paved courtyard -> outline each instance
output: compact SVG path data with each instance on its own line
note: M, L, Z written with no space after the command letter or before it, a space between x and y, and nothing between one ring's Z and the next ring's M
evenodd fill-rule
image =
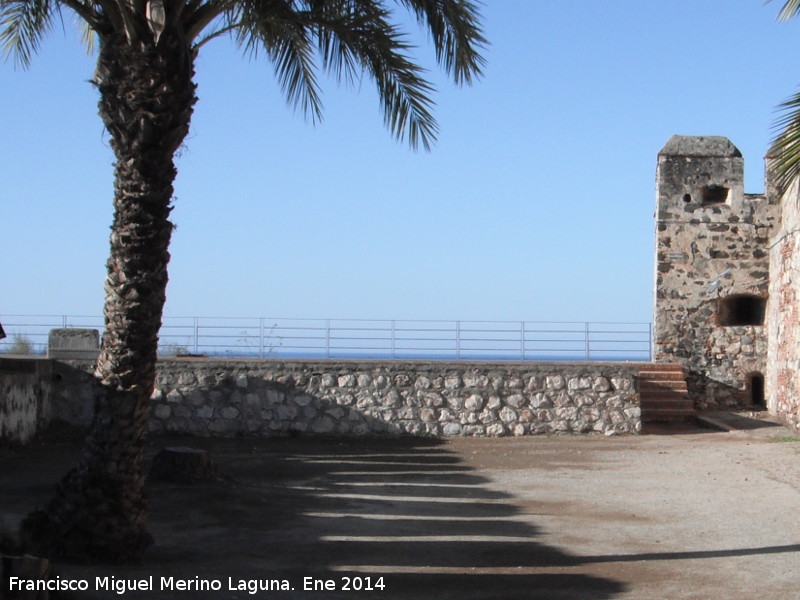
M607 599L670 599L780 600L800 597L797 581L800 547L800 444L789 430L763 420L744 417L730 433L697 428L632 437L570 436L487 439L413 439L332 440L295 438L269 440L151 439L148 460L160 447L176 445L208 448L218 468L218 480L190 485L150 482L151 528L157 542L141 564L121 566L53 565L56 576L87 581L90 589L67 598L379 598L596 600ZM55 481L74 463L80 445L67 441L51 441L22 448L0 448L0 514L7 529L29 510L46 502ZM121 580L144 579L149 589L121 593L97 588L97 576L110 586ZM218 585L219 591L199 592L177 589L181 586ZM295 589L253 592L258 583Z

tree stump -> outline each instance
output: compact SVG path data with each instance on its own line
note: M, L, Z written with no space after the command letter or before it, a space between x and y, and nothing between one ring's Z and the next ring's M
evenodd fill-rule
M149 474L150 480L180 483L191 483L213 479L216 475L216 470L206 450L184 447L167 447L160 450L154 458Z

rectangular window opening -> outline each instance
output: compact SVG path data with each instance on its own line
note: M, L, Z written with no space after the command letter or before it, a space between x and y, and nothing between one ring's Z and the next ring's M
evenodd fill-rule
M702 205L713 205L726 203L728 198L729 188L715 184L709 184L711 185L704 186L701 191L701 201Z

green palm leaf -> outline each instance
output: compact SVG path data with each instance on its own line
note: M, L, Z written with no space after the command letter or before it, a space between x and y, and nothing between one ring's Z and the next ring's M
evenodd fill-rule
M410 47L401 31L389 21L390 13L378 2L364 0L359 2L340 2L336 12L324 15L319 21L319 51L323 58L323 65L337 75L352 79L358 67L370 74L378 89L385 124L396 137L408 141L412 148L423 147L428 149L439 128L431 113L433 103L429 96L434 89L422 76L423 70L411 61L407 54Z
M778 19L783 21L788 20L800 13L800 0L787 0L784 5L779 12ZM767 2L771 2L771 0L767 0Z
M48 0L3 0L0 4L0 44L6 56L13 55L17 63L27 68L30 63L33 54L35 54L43 37L50 31L53 19L58 12L58 5Z
M769 159L770 177L780 193L784 192L793 181L800 176L800 91L778 106L779 115L773 126L775 134L771 147L768 153ZM779 20L788 20L800 14L800 0L786 0L778 14Z
M773 182L781 193L785 191L794 179L800 177L800 91L780 105L781 116L776 120L774 127L777 133L768 154L771 159L770 163L771 175Z
M480 52L487 44L481 29L476 7L472 2L461 0L446 2L439 0L401 0L405 5L414 13L421 27L427 27L434 43L438 60L454 78L457 83L472 83L473 77L481 74L485 61Z

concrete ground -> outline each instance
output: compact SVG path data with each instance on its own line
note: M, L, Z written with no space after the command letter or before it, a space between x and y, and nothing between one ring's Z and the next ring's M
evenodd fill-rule
M800 598L796 574L800 551L800 440L790 431L757 415L717 416L717 425L734 429L726 432L690 427L631 437L567 436L484 439L411 440L407 439L338 440L304 439L246 440L152 439L147 457L166 445L208 448L221 476L216 481L187 485L149 482L150 528L157 542L142 564L122 566L53 565L61 579L87 579L90 589L71 598L378 598L598 600L605 599L679 599L774 600ZM0 514L8 527L49 497L54 482L75 462L78 444L52 441L21 448L0 448ZM96 589L96 576L124 579L153 577L153 590L120 593ZM219 581L220 591L204 593L164 589L161 577L201 582ZM276 580L295 590L251 592L246 588L254 581ZM333 586L333 590L303 591L305 578L314 578L318 587ZM348 579L359 591L342 590Z

